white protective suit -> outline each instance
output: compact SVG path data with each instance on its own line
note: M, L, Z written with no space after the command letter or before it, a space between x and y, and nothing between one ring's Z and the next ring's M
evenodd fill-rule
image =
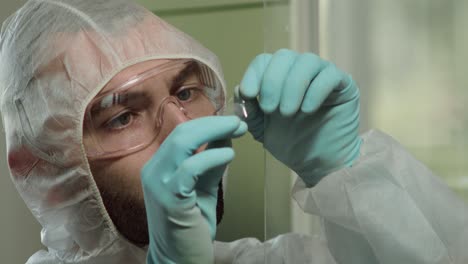
M219 62L213 54L188 36L169 25L146 10L126 0L31 0L4 23L0 37L0 104L7 141L7 153L12 179L25 202L42 226L41 239L47 250L41 250L28 259L29 263L146 263L146 251L130 243L118 233L107 212L92 176L82 142L84 112L88 104L113 76L128 66L154 59L191 58L200 61L210 69L210 78L215 79L223 90L225 86ZM390 138L378 132L371 132L364 136L360 158L352 168L343 169L327 176L313 188L307 188L299 179L293 190L294 197L305 212L322 216L325 237L286 234L264 243L252 239L245 239L229 243L215 242L216 263L442 263L468 264L468 250L464 249L468 241L468 208L441 181Z

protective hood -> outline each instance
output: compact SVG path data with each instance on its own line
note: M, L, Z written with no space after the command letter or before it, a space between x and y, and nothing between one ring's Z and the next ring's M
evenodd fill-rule
M68 263L132 263L145 262L145 251L129 243L119 234L106 211L90 169L82 142L84 112L89 102L116 74L131 65L154 59L188 58L198 60L210 70L209 78L219 84L219 90L224 91L225 85L220 66L216 56L194 40L143 8L127 0L30 0L4 23L0 37L0 104L6 136L8 161L12 178L20 194L33 214L42 225L41 240L48 249L37 254L30 259L31 263L45 263L52 260Z

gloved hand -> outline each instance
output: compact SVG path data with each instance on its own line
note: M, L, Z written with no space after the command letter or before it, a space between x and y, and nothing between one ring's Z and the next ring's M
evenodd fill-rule
M331 172L352 164L359 154L361 140L358 134L359 120L359 91L351 77L339 69L333 64L311 53L299 54L293 51L282 49L273 54L261 54L254 59L248 68L240 85L240 90L235 93L246 101L248 116L246 120L252 135L258 141L276 158L298 174L309 187L317 184L320 179Z
M210 116L189 121L181 124L174 129L151 159L144 166L141 173L148 223L150 241L148 257L148 263L213 263L214 259L212 242L216 232L216 210L218 185L222 178L226 166L234 157L234 153L231 147L218 147L221 142L230 142L230 138L241 136L247 132L247 125L236 117L230 117ZM207 143L214 143L218 146L209 148L196 154L196 150Z

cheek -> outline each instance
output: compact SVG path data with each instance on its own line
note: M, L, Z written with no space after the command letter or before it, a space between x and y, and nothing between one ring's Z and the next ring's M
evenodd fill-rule
M112 160L96 161L90 161L90 165L92 173L98 187L101 191L124 192L134 192L138 193L142 192L141 184L140 171L148 160L150 160L159 147L159 143L155 142L143 150L121 158Z
M111 161L102 162L102 161L90 163L91 170L94 179L98 187L102 191L106 191L119 192L123 190L130 189L133 191L136 191L134 189L140 185L140 176L139 178L140 165L137 160L133 160L128 158Z
M129 156L128 158L130 158L133 160L130 162L134 162L138 168L138 174L139 174L144 165L150 160L157 151L161 145L159 143L156 139L153 143L144 149Z

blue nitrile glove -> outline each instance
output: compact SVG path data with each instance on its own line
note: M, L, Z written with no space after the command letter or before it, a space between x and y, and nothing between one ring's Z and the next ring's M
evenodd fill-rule
M246 124L236 117L230 117L210 116L189 121L178 125L166 139L155 154L144 166L141 173L148 223L150 241L148 253L148 263L214 263L213 243L216 231L216 210L218 187L226 166L234 157L234 153L231 147L217 147L226 145L218 142L229 142L231 138L240 136L246 133L247 129ZM209 148L201 152L194 154L198 148L209 142Z
M313 186L323 177L333 171L352 164L359 154L361 140L358 133L359 121L359 91L351 77L339 69L333 64L311 53L299 54L293 51L283 49L273 54L261 54L254 59L248 68L243 78L237 95L247 100L246 105L248 113L247 123L250 131L254 138L261 143L273 156L293 170L305 181L308 186Z

